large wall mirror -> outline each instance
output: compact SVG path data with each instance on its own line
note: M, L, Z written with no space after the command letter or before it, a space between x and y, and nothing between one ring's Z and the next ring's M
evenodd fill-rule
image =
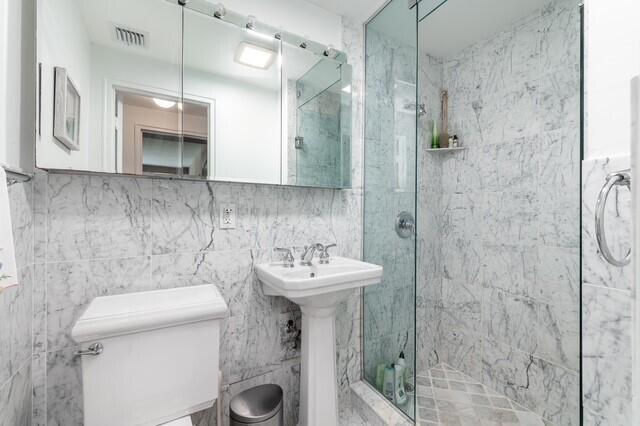
M44 169L179 178L336 188L348 188L351 184L351 68L344 53L269 25L203 0L191 0L185 4L177 0L63 0L54 2L39 0L38 5L38 135L36 153L37 166Z

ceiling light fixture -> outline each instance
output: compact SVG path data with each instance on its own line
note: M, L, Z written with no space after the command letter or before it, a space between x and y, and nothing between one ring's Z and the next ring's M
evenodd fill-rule
M234 60L238 63L255 68L267 70L272 64L276 56L276 52L272 50L247 42L241 42L236 50Z
M176 103L176 102L164 99L157 98L153 98L154 103L159 107L165 109L172 108Z

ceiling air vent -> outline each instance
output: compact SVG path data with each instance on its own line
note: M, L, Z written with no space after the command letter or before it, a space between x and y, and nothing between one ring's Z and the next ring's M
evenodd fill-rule
M131 29L118 25L114 25L115 37L116 41L129 47L145 48L147 40L147 34L143 32Z

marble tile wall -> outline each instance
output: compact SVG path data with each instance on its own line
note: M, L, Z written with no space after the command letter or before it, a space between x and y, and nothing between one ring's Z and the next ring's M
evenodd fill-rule
M579 11L575 1L557 0L488 39L472 45L451 58L443 59L442 86L448 90L450 102L450 133L456 133L467 150L453 153L423 153L419 171L419 229L425 234L418 256L418 372L443 361L502 393L555 424L574 425L579 423L579 247L580 235L579 44ZM436 93L423 92L423 99L433 99ZM439 73L432 71L420 78L433 78Z
M224 323L221 352L221 367L227 387L223 399L250 384L271 380L286 385L288 423L293 424L298 382L292 378L299 374L299 351L294 335L284 332L288 320L300 321L299 308L283 299L265 296L252 268L255 264L272 259L273 248L277 246L301 246L314 241L337 242L339 254L359 258L359 222L352 219L359 215L359 196L352 191L317 190L250 185L49 174L40 190L45 206L42 277L45 287L45 296L36 301L36 311L46 312L35 325L36 334L40 337L38 357L46 358L42 365L46 370L46 408L48 424L82 424L81 373L79 360L72 356L77 347L69 335L74 323L90 301L97 296L208 283L217 284L229 306L229 314ZM353 328L359 324L358 293L354 294L340 309L338 333L339 374L346 388L350 380L357 379L359 343ZM237 229L218 230L218 206L220 202L236 202L238 217ZM36 399L44 404L45 398L36 393Z
M29 425L31 420L32 395L31 391L32 373L32 302L37 284L34 280L34 254L33 187L31 183L10 185L9 190L10 209L16 252L16 259L20 281L18 287L9 288L0 293L0 426Z
M418 160L417 227L417 252L416 265L417 271L416 296L417 373L438 363L436 340L439 334L440 305L442 298L442 239L441 235L442 219L442 196L443 160L441 154L427 151L431 146L432 121L441 122L440 93L443 87L443 60L424 54L419 56L418 79L418 102L424 104L427 113L418 120Z
M89 302L97 296L208 283L217 283L230 308L223 325L220 366L224 376L224 390L221 398L227 422L229 400L234 394L256 384L274 382L284 387L286 424L295 426L297 417L300 364L300 353L294 335L284 331L288 320L293 320L300 326L300 308L284 299L265 296L253 270L254 264L271 260L275 246L299 247L314 241L338 243L337 254L361 259L361 223L362 181L360 168L362 151L361 111L362 33L358 25L345 19L343 37L346 51L354 68L353 93L353 189L342 191L247 184L179 181L42 173L36 178L34 200L35 234L35 267L31 268L39 287L33 294L34 344L33 367L33 424L38 425L81 425L83 420L81 370L79 361L73 354L77 347L70 336L72 326ZM348 402L349 384L360 379L360 292L354 292L340 307L337 322L337 366L341 405ZM218 205L232 201L237 207L237 228L230 230L219 230ZM198 426L215 425L215 410L211 409L192 416Z
M582 244L582 361L584 425L632 424L632 316L634 299L632 290L633 272L631 264L622 268L614 267L601 258L598 252L595 236L594 213L596 199L608 173L629 168L630 157L617 157L583 161ZM627 189L616 187L610 194L605 214L605 229L608 245L617 258L622 258L630 246L632 237L631 208L631 194Z

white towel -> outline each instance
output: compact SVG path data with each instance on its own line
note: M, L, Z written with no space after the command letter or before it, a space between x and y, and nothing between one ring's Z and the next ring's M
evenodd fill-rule
M11 220L8 191L6 175L4 168L0 164L0 292L4 289L18 284L17 270L16 265L14 243Z

